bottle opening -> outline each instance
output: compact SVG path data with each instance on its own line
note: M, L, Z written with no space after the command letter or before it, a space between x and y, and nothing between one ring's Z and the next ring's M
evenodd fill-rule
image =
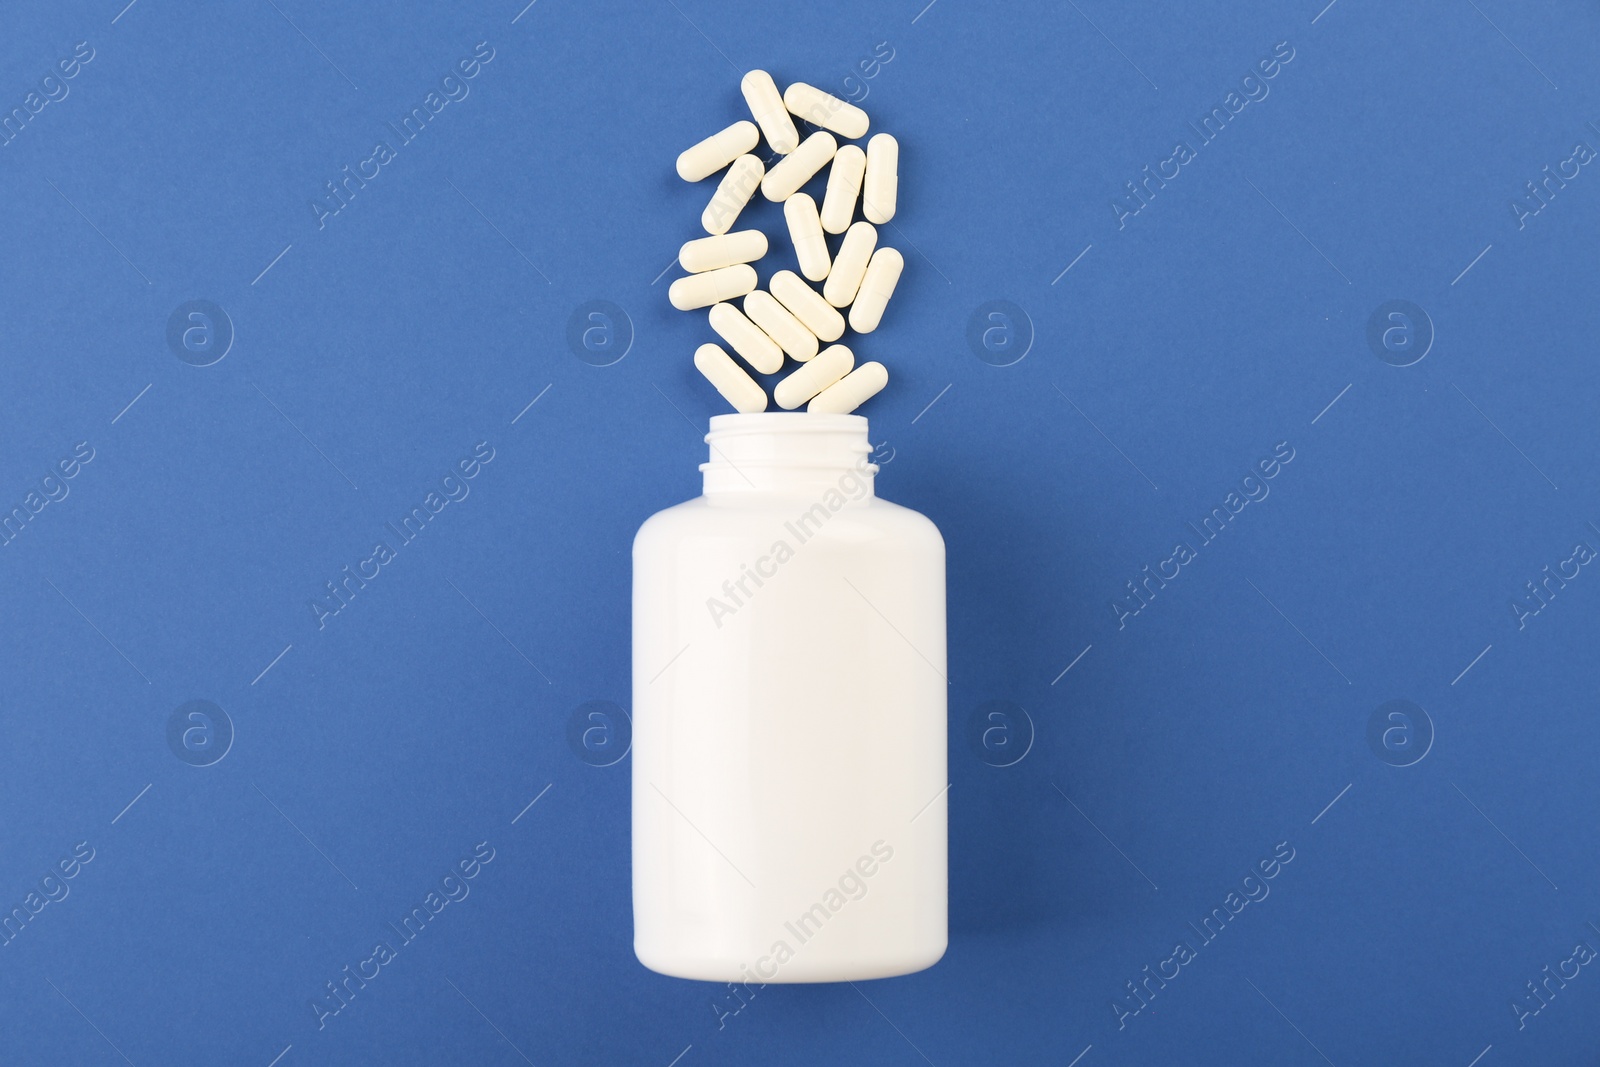
M734 491L783 491L805 488L852 473L865 481L869 494L878 467L868 460L872 450L867 417L850 414L815 414L807 412L765 412L712 416L706 440L710 453L708 461L701 465L705 492Z

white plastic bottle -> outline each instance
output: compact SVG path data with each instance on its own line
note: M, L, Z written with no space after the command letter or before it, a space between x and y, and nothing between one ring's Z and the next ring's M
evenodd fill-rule
M947 704L944 543L930 519L876 497L865 417L797 412L713 416L702 496L653 515L640 529L633 547L633 895L636 955L649 969L677 977L742 983L847 981L907 974L935 964L947 945Z

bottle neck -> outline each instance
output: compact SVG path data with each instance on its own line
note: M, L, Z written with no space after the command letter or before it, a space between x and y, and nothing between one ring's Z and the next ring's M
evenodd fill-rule
M712 417L706 439L710 452L709 461L701 465L704 494L712 497L745 493L795 494L838 492L849 502L874 496L874 477L878 469L868 458L872 450L868 437L868 419L856 415L766 412L754 414L731 414Z

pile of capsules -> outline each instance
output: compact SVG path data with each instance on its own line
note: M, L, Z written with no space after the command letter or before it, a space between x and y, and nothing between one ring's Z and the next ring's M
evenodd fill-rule
M834 135L854 141L866 136L870 118L858 107L804 83L791 84L781 96L769 73L754 69L743 77L740 88L756 122L740 120L680 154L676 171L686 181L697 182L727 168L701 218L708 237L687 241L680 250L679 263L690 274L671 283L668 299L680 311L709 307L709 325L751 368L765 375L782 370L786 355L803 365L777 382L772 395L780 409L830 413L850 413L888 384L886 367L874 360L856 367L853 351L838 342L847 327L863 335L876 329L903 270L904 258L894 248L878 247L876 225L893 219L897 198L898 142L881 132L862 147L838 144ZM768 237L756 228L729 232L758 188L768 201L781 202L802 275L778 270L761 291L753 264L768 252ZM694 365L739 413L766 411L766 390L719 345L709 342L696 350ZM831 162L822 209L801 188ZM768 170L757 155L758 126L770 149L783 157ZM795 116L819 128L801 142ZM831 258L825 234L845 235ZM854 221L858 199L866 221ZM742 310L729 301L742 296Z

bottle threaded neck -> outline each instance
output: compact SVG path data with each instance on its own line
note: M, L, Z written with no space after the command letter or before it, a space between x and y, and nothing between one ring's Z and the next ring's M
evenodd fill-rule
M870 497L877 466L868 460L872 450L868 435L868 419L860 415L799 412L713 415L706 439L710 452L709 461L701 465L705 493L736 492L791 492L830 487L842 478L859 483Z

